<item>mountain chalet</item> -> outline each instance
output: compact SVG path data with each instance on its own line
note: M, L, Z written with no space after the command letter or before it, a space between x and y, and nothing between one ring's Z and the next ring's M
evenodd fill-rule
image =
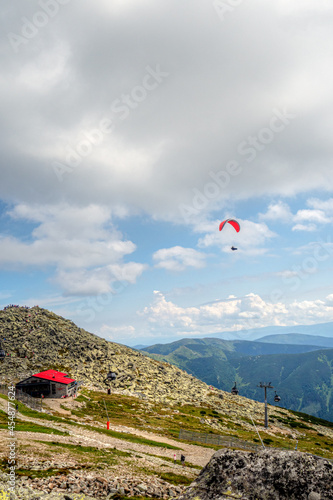
M50 369L33 375L28 378L21 381L16 385L16 390L26 393L33 397L60 398L76 395L78 385L76 380L71 378L65 373Z

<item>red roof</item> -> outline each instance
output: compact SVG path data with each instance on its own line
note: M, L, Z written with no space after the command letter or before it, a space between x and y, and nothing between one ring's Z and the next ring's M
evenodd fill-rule
M33 375L31 376L35 377L65 384L68 384L75 381L75 379L73 379L69 378L67 374L54 370L50 369Z

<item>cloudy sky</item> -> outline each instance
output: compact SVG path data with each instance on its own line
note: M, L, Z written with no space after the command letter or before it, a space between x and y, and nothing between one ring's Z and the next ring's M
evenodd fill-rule
M332 255L333 187L332 162L333 91L333 3L322 0L249 0L94 0L1 0L1 87L0 280L0 307L13 304L43 306L108 339L131 345L243 330L265 326L311 324L333 321ZM219 222L233 217L242 225L239 234L228 224L220 233Z

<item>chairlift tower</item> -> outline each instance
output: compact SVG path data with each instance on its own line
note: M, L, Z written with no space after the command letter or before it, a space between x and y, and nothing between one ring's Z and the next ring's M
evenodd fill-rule
M267 383L269 384L264 384L261 382L259 383L261 384L256 387L264 388L265 407L265 428L268 428L268 417L267 398L267 389L272 389L275 387L271 386L271 382Z

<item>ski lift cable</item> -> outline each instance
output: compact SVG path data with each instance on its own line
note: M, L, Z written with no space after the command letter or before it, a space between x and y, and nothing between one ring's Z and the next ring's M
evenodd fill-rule
M263 448L265 448L264 444L262 440L258 430L254 423L252 416L250 415L251 420L254 427L261 442Z

